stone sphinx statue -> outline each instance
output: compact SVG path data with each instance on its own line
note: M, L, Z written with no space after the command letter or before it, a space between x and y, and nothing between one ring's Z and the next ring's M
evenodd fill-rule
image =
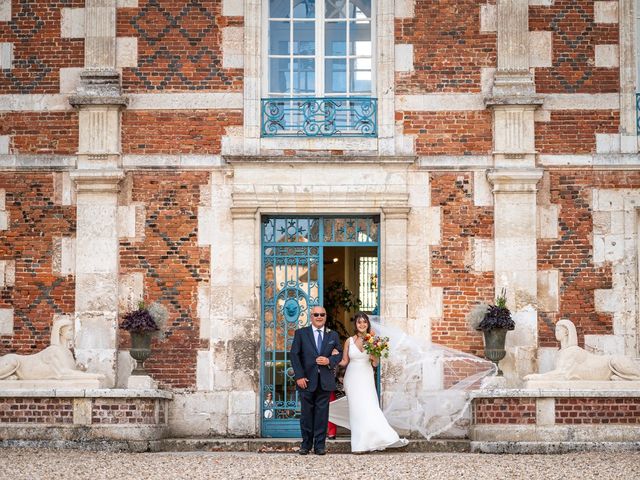
M73 324L71 320L64 318L55 321L52 327L50 345L40 352L31 355L9 354L0 357L0 388L33 388L37 386L47 387L51 386L93 388L99 388L104 380L104 375L84 372L77 365L69 346L70 341L72 340Z
M541 383L572 381L607 382L614 381L640 381L640 368L632 358L621 355L600 355L589 352L578 346L576 329L574 324L569 320L564 319L556 322L555 335L561 346L557 356L555 369L541 374L531 374L524 377L526 387L540 386Z

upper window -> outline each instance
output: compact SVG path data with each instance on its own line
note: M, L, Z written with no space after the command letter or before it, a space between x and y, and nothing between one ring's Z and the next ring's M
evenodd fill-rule
M373 42L372 0L268 0L268 97L293 97L308 96L319 97L342 96L369 96L373 94L372 69Z

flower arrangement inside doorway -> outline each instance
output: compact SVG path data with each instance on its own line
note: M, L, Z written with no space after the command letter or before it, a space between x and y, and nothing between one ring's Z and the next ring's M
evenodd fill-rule
M153 334L159 331L159 326L152 313L151 308L147 308L143 302L140 302L137 310L126 312L119 327L130 333L131 341L130 355L137 363L131 375L146 375L143 364L146 359L151 355L151 341Z
M506 335L507 331L514 330L515 324L510 311L506 305L506 290L503 288L500 294L496 299L495 305L480 304L469 314L469 322L474 329L483 332L485 345L485 357L495 363L498 368L498 375L502 375L502 371L499 368L498 364L506 355L505 345Z

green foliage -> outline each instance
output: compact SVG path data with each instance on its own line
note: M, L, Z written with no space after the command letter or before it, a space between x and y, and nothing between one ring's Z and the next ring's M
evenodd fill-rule
M324 288L324 308L326 309L328 317L326 322L327 327L337 331L342 339L346 339L349 335L343 324L339 320L340 312L354 312L360 309L362 302L340 281L333 281Z

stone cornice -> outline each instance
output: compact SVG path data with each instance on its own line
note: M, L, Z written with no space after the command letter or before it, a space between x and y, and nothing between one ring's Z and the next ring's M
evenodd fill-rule
M510 193L528 193L537 191L537 185L543 174L543 169L498 169L487 172L487 180L493 185L493 192Z
M320 163L327 164L401 164L410 165L416 162L417 156L389 156L367 155L339 155L297 156L254 155L223 155L224 160L229 164L258 163L273 163L284 164L289 163L318 164Z
M94 170L84 169L70 172L70 177L75 184L78 192L109 193L118 193L120 189L120 182L124 179L125 175L123 171L118 169L106 169Z

